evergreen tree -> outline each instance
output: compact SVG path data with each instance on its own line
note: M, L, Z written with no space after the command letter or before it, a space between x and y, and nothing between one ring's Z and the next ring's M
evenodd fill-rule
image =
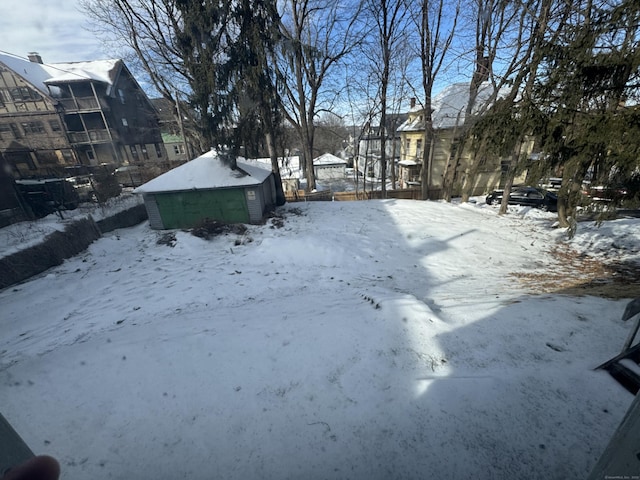
M640 74L640 53L637 47L640 30L640 5L637 1L628 0L594 5L589 1L579 2L571 23L562 42L545 46L545 62L536 91L536 100L546 119L542 143L548 168L563 171L563 183L559 193L559 218L561 225L568 226L570 217L575 217L575 208L579 201L582 182L589 173L594 181L607 184L629 177L638 166L638 126L640 122L640 112L637 106L637 96ZM635 96L633 106L626 103Z
M270 152L273 172L276 176L277 204L284 203L275 146L281 124L282 107L276 86L275 75L269 65L269 59L273 58L275 46L279 37L278 32L279 18L274 0L236 0L231 2L211 0L196 2L188 0L176 0L176 6L182 14L182 29L177 29L177 42L186 68L190 74L191 104L199 113L204 135L214 147L234 164L236 157L240 154L257 155L257 145L265 138Z

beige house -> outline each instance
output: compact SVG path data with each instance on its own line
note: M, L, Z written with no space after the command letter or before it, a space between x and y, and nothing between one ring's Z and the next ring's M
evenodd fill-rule
M431 196L438 197L443 188L445 172L448 162L455 157L460 133L464 123L466 110L469 99L469 83L458 83L448 86L432 99L432 117L434 136L432 151L428 153L431 158L431 166L429 191ZM398 177L400 188L419 188L421 184L420 175L423 161L425 125L424 108L412 99L407 119L398 129L401 141L401 146ZM472 195L480 195L499 186L503 180L511 159L493 158L483 158L476 172L472 172L472 151L463 151L459 167L454 174L454 195L460 195L466 182L473 182ZM482 106L490 97L493 87L488 83L482 83L478 95L477 105ZM526 146L528 155L533 147L532 142ZM516 183L524 181L524 176L516 179Z

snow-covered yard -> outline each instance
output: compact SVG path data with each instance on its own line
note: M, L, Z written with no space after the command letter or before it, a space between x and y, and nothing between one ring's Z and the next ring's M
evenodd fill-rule
M582 479L587 476L634 398L606 373L592 369L619 351L631 326L619 321L627 301L540 292L517 277L561 269L551 247L610 254L613 241L620 259L639 260L640 232L637 220L617 220L599 228L583 225L572 242L566 242L562 231L551 228L553 215L519 208L503 218L486 205L386 200L382 201L289 204L281 209L284 226L250 226L246 235L223 235L207 241L176 230L174 246L157 243L167 233L151 231L146 224L105 235L84 253L30 281L0 292L0 404L6 417L36 453L50 453L62 462L62 479L152 478L157 479L345 478L354 479Z

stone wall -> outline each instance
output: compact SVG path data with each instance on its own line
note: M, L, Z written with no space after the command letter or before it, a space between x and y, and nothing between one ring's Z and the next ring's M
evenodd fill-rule
M46 236L42 243L33 246L9 256L0 259L0 289L19 283L52 267L62 264L65 259L72 257L83 251L103 234L119 228L127 228L140 223L147 219L144 205L138 205L132 208L119 213L111 217L95 222L92 217L84 218L67 225L64 231L56 231Z

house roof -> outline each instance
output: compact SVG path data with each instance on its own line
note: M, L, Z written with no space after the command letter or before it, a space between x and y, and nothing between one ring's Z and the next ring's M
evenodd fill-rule
M315 166L338 165L346 165L347 163L346 161L330 153L326 153L318 157L317 157L312 161Z
M117 77L119 64L122 60L114 59L106 60L79 62L48 64L48 66L53 69L53 76L44 83L48 84L65 83L92 80L104 83L108 85L113 85Z
M182 136L168 133L162 133L161 136L164 144L171 144L178 143L183 144L184 140Z
M118 76L122 61L118 59L82 62L43 64L35 62L10 54L0 53L0 63L5 65L45 95L50 96L47 85L51 85L91 80L105 83L111 87Z
M228 188L260 185L272 173L255 162L249 162L243 159L237 161L237 169L233 170L213 150L196 158L157 177L135 189L133 193L155 193L200 190L207 190L219 188Z
M432 120L434 129L441 129L452 128L458 125L462 125L465 120L465 111L469 100L470 92L469 94L470 83L456 83L446 87L432 99ZM410 117L403 124L398 127L398 131L423 131L425 127L423 116L419 113L423 111L423 106L417 105L409 111ZM484 107L494 91L493 85L489 82L483 82L479 88L476 102L471 113L478 113L479 109ZM506 89L498 94L499 98L507 93Z
M412 160L403 160L398 162L398 165L403 166L409 166L407 167L414 166L422 165L417 162Z

